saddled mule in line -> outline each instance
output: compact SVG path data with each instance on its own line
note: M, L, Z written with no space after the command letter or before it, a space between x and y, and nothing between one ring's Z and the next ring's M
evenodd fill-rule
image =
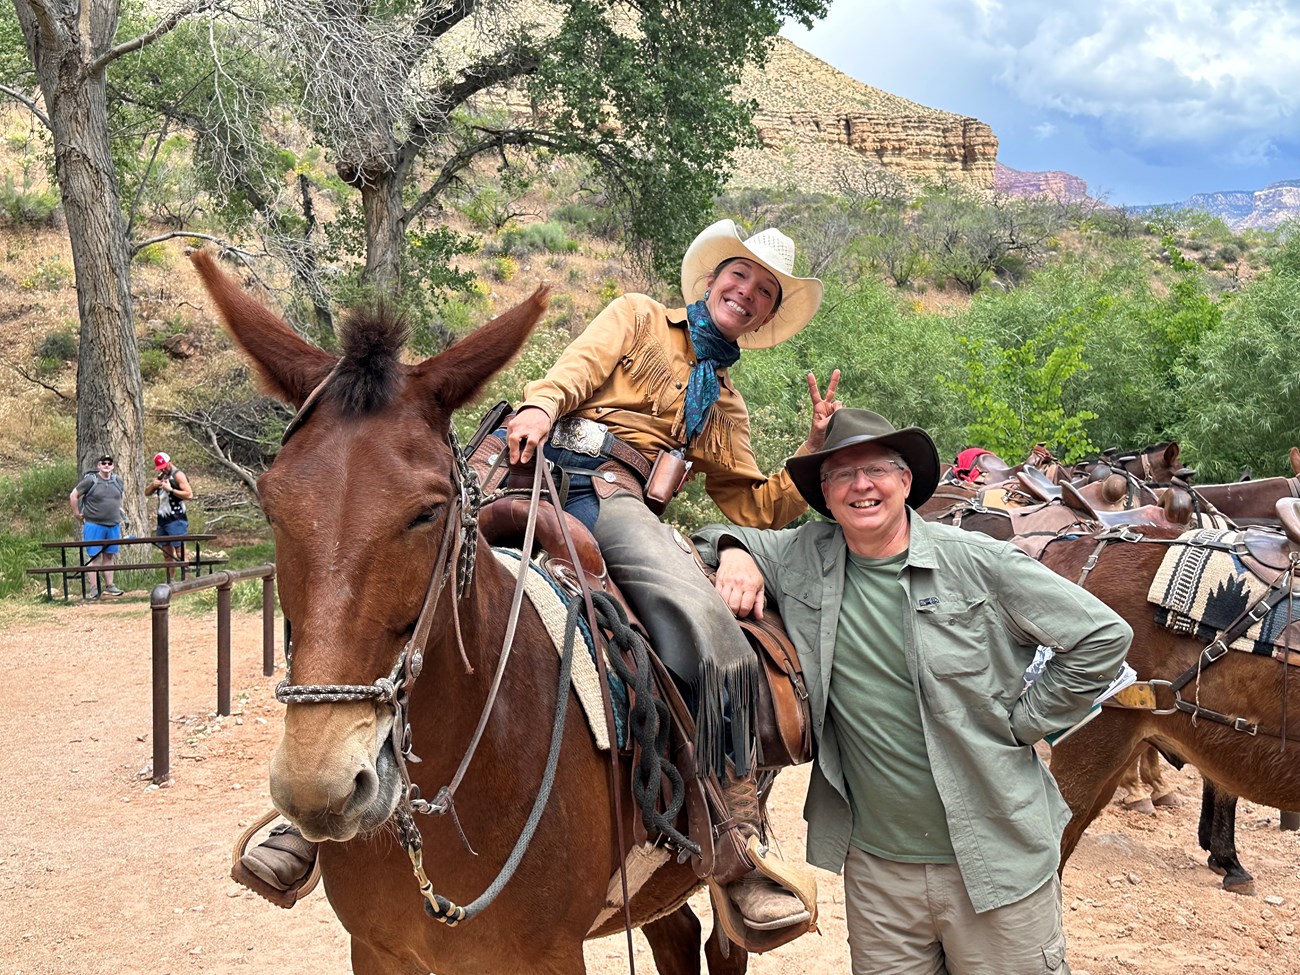
M1196 766L1206 780L1217 784L1227 793L1283 809L1295 809L1300 802L1300 767L1294 753L1300 742L1300 656L1283 653L1281 659L1232 649L1200 667L1199 676L1189 681L1180 693L1185 703L1204 710L1195 718L1186 709L1167 713L1141 708L1104 708L1099 716L1053 750L1051 769L1074 814L1062 838L1062 866L1086 828L1107 804L1120 780L1146 742ZM1147 594L1167 549L1154 541L1113 541L1099 553L1096 538L1082 537L1053 542L1042 555L1042 562L1067 578L1078 579L1091 556L1098 558L1084 580L1085 586L1126 619L1136 633L1128 659L1142 681L1174 681L1195 670L1209 640L1175 632L1157 623ZM1166 684L1153 685L1157 709L1173 709L1174 696ZM1147 526L1130 532L1154 540L1176 538L1179 533ZM1293 604L1296 620L1300 621L1300 589L1297 585ZM1206 810L1203 806L1201 839L1206 843ZM1229 721L1217 720L1206 712L1215 712ZM1289 639L1294 640L1295 628L1288 627Z
M298 424L259 483L262 505L275 536L279 597L292 631L291 684L372 688L390 676L415 628L443 547L460 530L458 465L449 442L450 417L517 353L547 306L544 288L435 357L413 365L398 361L404 329L386 316L353 316L341 334L341 358L312 347L219 271L211 257L198 253L193 260L228 326L272 394L300 410ZM454 929L427 917L412 867L391 820L403 790L391 705L373 699L320 703L290 700L284 734L271 765L271 794L278 809L320 847L319 860L328 899L351 938L351 969L358 974L584 973L583 940L622 929L621 910L591 932L625 851L617 849L608 760L596 747L580 707L568 707L552 796L514 877L481 915ZM543 780L556 705L559 657L531 602L524 601L510 659L491 718L456 795L456 815L425 819L423 861L435 891L462 905L480 896L507 861ZM451 780L472 739L501 651L515 582L477 531L467 544L477 552L475 575L459 602L454 578L437 596L421 674L409 697L409 734L421 764L409 766L410 777L427 798ZM669 861L631 899L633 922L643 925L660 973L683 975L699 972L700 925L684 900L700 885L690 865ZM706 949L711 973L744 973L748 956L734 945L726 959L712 937ZM624 835L631 840L631 802L624 802ZM464 660L457 642L453 611L464 637Z

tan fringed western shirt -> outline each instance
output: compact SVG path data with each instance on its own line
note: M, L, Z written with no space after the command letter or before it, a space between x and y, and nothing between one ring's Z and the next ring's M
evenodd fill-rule
M671 310L643 294L625 294L611 303L572 341L543 379L527 384L521 406L542 408L553 421L567 414L598 421L653 462L659 450L685 448L685 457L693 463L692 473L706 474L705 489L727 518L738 525L762 528L782 528L808 507L784 469L768 477L759 470L750 441L748 410L725 369L718 369L721 394L699 436L688 447L684 443L684 408L686 387L695 358L684 309Z

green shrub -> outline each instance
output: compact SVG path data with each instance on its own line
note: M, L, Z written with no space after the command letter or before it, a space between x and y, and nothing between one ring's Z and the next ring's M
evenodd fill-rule
M620 283L614 279L608 279L597 288L597 297L600 305L602 308L624 293Z
M14 477L0 478L0 514L11 520L20 518L42 523L52 514L72 514L67 508L68 495L79 479L79 473L73 461L62 461L29 469Z
M580 267L575 266L569 269L567 277L568 282L573 285L578 285L583 283L586 278L586 272Z
M168 254L161 241L144 247L134 253L133 260L143 265L155 267L165 267L168 263Z
M604 223L604 209L594 205L575 201L563 205L555 209L552 213L553 219L567 225L574 230L583 234L590 234L597 231Z
M578 243L569 238L564 225L554 222L507 228L483 248L485 252L505 256L519 257L543 251L551 253L569 253L578 251Z
M20 281L21 287L28 290L38 290L53 291L58 290L71 282L73 278L73 272L71 267L63 261L53 258L49 258L42 261L33 269L31 274Z
M15 186L13 175L7 175L0 187L0 210L9 225L47 226L52 224L60 203L60 198L53 189L42 187L33 187L26 183L20 187Z
M147 381L151 381L164 372L168 366L170 361L168 354L161 348L152 347L141 349L139 354L141 378Z
M78 351L78 343L76 334L71 329L63 328L48 332L38 345L35 352L38 359L52 359L61 362L66 362L76 358Z
M549 313L545 321L551 327L571 330L577 319L575 305L572 295L565 293L552 295L549 306Z

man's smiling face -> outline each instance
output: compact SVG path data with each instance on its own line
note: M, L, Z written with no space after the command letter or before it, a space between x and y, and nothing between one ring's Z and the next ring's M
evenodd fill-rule
M828 510L843 529L852 549L859 554L907 533L906 499L911 489L912 472L899 466L896 453L873 442L847 447L834 453L821 464L822 488ZM862 468L880 468L880 477L870 477Z

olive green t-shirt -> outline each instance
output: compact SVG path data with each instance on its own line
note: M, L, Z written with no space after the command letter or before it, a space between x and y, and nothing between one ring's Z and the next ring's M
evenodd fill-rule
M853 815L852 845L874 855L899 862L956 863L942 802L932 773L915 690L906 664L903 640L903 614L908 610L898 577L906 562L906 552L884 559L861 558L850 552L846 561L844 596L839 620L829 691L829 716L835 723Z

